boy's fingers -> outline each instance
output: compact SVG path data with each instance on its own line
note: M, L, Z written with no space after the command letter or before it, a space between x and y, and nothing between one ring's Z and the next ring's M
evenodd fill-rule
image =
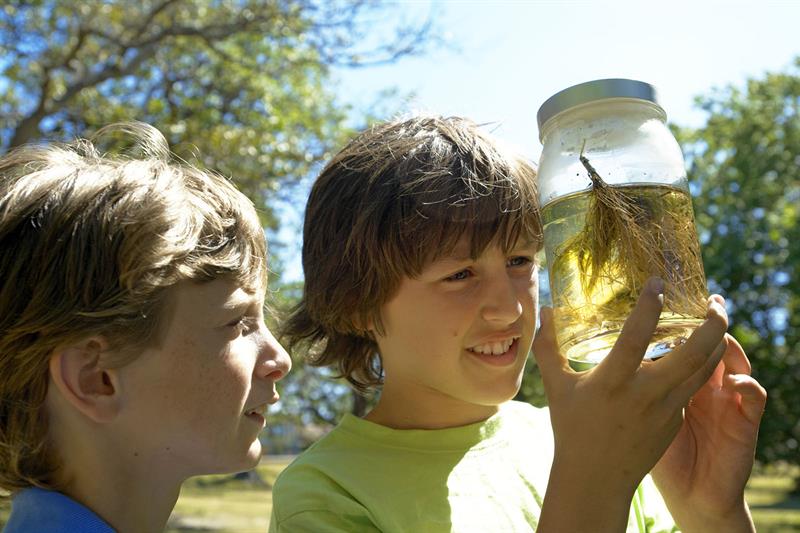
M731 374L743 374L750 375L752 370L751 365L743 349L738 341L729 334L725 334L728 344L727 349L723 357L726 373Z
M611 374L619 379L627 380L632 373L639 367L657 325L663 305L663 299L664 285L661 279L654 277L648 280L644 287L634 308L624 324L622 331L610 353L598 366L597 371Z
M751 371L751 366L742 347L734 337L726 333L724 339L726 343L726 347L722 357L722 363L718 364L713 373L706 384L709 391L717 390L723 387L724 376L730 374L739 374L750 375ZM724 300L717 296L719 302L724 304ZM697 394L702 394L702 390Z
M743 415L751 424L755 425L759 424L765 408L767 399L767 395L766 391L755 379L748 375L740 374L730 374L726 376L726 387L729 387L741 396L741 404L740 408Z
M725 365L721 362L716 364L715 368L705 384L705 391L702 389L697 392L697 394L701 394L704 392L712 392L723 387L723 380L725 373ZM724 358L727 348L721 348L723 351L722 358Z
M704 384L710 383L711 387L718 389L722 387L723 365L719 364L727 347L724 339L712 352L710 356L704 361L703 365L692 374L679 383L675 385L669 393L670 397L675 398L677 403L681 406L685 406L689 399L696 395L701 395L708 390L701 390ZM719 373L717 382L710 382L715 373Z
M535 336L532 349L535 359L540 370L545 387L549 396L551 387L558 385L565 373L572 373L566 358L560 353L557 342L553 320L553 310L549 307L542 307L540 313L540 327Z
M691 335L687 341L662 359L656 362L657 373L662 376L659 382L664 391L675 389L688 380L699 388L711 375L726 349L725 334L728 324L726 311L717 301L710 299L706 319ZM696 383L702 376L706 376L700 383ZM694 394L693 390L686 398Z

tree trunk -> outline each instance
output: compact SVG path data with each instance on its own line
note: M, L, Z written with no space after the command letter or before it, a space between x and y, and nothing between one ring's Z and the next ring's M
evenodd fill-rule
M39 133L38 128L39 124L46 114L43 110L38 110L31 115L24 118L15 129L9 145L9 149L22 145L37 137Z

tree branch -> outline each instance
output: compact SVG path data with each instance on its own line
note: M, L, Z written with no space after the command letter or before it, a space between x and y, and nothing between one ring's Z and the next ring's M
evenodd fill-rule
M49 71L45 70L44 77L40 86L40 96L36 108L19 122L14 131L10 141L9 148L17 147L29 141L35 137L38 131L38 126L41 121L48 113L46 108L47 100L47 93L49 92L50 82Z
M49 111L51 112L56 108L63 106L77 94L86 88L95 86L109 79L125 76L133 73L145 60L150 58L155 54L157 47L153 45L149 45L142 48L137 55L130 60L127 64L121 67L115 64L108 64L100 71L70 86L61 97L53 101Z

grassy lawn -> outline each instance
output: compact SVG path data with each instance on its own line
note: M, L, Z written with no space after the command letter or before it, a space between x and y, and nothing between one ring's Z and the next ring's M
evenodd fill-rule
M793 478L797 478L800 473L800 466L792 467L773 467L764 469L751 477L746 490L746 498L751 510L758 533L777 533L800 532L800 495L789 494L793 487Z
M256 469L266 486L257 486L247 481L231 480L230 476L208 476L191 479L184 485L179 499L167 525L166 533L201 531L211 531L228 533L267 532L271 510L271 486L278 474L288 463L287 461L275 462L265 461Z
M231 533L266 532L271 510L271 485L277 475L286 466L286 461L275 462L267 460L256 469L266 485L258 486L248 481L232 480L230 476L208 476L195 478L186 483L166 529L167 533L210 531L221 533ZM792 485L792 477L800 474L800 467L796 467L768 468L754 474L751 478L746 494L759 533L781 533L800 532L800 496L789 495ZM0 501L0 526L5 523L8 513L8 504Z

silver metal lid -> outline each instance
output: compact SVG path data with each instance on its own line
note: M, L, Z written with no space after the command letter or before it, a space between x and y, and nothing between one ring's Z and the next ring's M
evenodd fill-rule
M615 98L631 98L649 101L658 105L656 88L648 83L636 80L615 78L609 79L594 80L569 87L553 95L542 104L537 113L537 120L541 138L541 130L545 123L556 115L570 108L597 100Z

